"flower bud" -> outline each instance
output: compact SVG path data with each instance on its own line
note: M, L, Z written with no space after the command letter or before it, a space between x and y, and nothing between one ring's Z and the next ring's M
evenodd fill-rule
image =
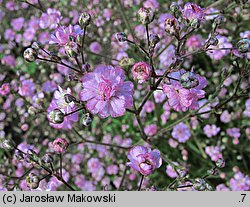
M86 113L84 118L82 122L83 125L85 126L89 126L92 122L93 121L89 113Z
M61 124L64 120L64 113L59 109L55 109L49 113L48 116L49 121L55 124Z
M215 46L217 45L219 41L218 40L215 36L211 36L208 41L209 46L210 45Z
M150 47L154 48L155 46L160 40L159 36L156 34L150 34L149 40L150 42Z
M20 161L24 160L24 156L23 153L17 150L16 150L14 155L16 159Z
M91 20L91 15L89 13L85 12L81 14L78 21L80 26L84 27L89 25Z
M76 98L70 94L65 94L64 97L66 103L70 103L76 101Z
M131 66L134 65L135 61L133 58L132 58L124 57L119 61L119 66L120 64L121 68L126 69L129 69L127 68Z
M198 19L193 19L191 22L191 27L195 29L198 29L200 26L200 20Z
M82 67L82 71L85 72L89 72L91 68L90 64L86 63L87 64L83 64Z
M123 32L118 33L116 34L116 38L118 42L125 42L127 39L127 37L125 33Z
M214 20L215 24L219 25L224 21L224 17L220 15L221 16L217 16Z
M225 167L225 160L221 158L219 158L216 162L216 166L219 168L221 168Z
M154 17L154 12L149 8L143 8L145 7L141 8L138 10L138 14L139 22L141 22L143 24L149 24L153 21Z
M208 170L207 173L210 175L217 176L218 174L218 170L216 169L210 169L212 170Z
M57 138L57 140L56 138L52 144L52 146L55 152L58 153L62 153L66 152L67 148L68 148L69 144L64 138Z
M237 47L238 49L241 53L245 53L250 52L250 39L245 38L241 40L237 43Z
M172 2L170 6L170 10L173 14L174 13L178 11L179 11L179 6L177 2Z
M31 189L35 189L38 188L40 181L38 176L33 173L30 173L26 178L26 182L29 188L30 187Z
M177 34L179 32L180 28L179 23L177 19L173 17L169 17L171 18L167 18L165 21L165 31L170 34L173 35L173 34Z
M180 79L180 83L184 88L188 89L193 88L199 85L199 82L197 78L193 72L188 72L190 71L186 72L182 75Z
M132 68L132 75L135 80L138 80L139 83L142 83L149 80L152 74L152 70L151 66L144 62L138 62L137 64L136 62Z
M194 184L193 185L194 189L200 191L204 191L206 188L206 184L205 180L200 178L196 178Z
M37 109L35 107L31 106L28 108L28 113L31 115L35 115L37 111Z
M1 144L1 148L9 150L13 150L14 149L16 145L14 141L11 139L7 139L3 140Z
M50 154L46 153L48 154L46 154L42 157L42 161L45 163L52 163L54 159L53 158Z
M69 41L65 46L65 51L66 55L70 56L68 57L73 57L73 58L77 56L77 55L80 51L79 52L79 48L78 44L73 41Z
M24 58L27 62L34 62L36 60L38 53L37 55L37 51L32 48L27 48L24 52L23 54Z
M35 50L36 50L36 51L40 49L40 45L41 46L39 42L33 42L31 47Z

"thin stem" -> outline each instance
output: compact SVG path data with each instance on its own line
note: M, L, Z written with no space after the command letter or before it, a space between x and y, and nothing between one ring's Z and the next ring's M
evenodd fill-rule
M124 171L123 174L122 179L118 188L118 191L121 190L123 184L125 179L128 168L128 166L126 166Z
M146 26L146 34L147 38L148 50L150 45L149 36L149 28L147 23Z
M145 49L146 48L144 48L140 45L136 44L136 43L128 39L126 41L131 44L142 50L146 55L148 58L150 57L149 54Z
M74 127L73 130L77 136L83 140L84 141L72 143L71 145L74 144L89 143L93 144L106 146L111 147L117 148L125 150L129 150L131 148L129 147L125 147L112 144L107 143L103 143L95 141L88 140L82 137L79 133Z
M139 188L138 186L138 191L141 191L142 183L143 185L144 175L142 175L140 181Z
M62 154L61 152L59 156L60 158L60 176L63 180L62 173Z
M82 64L85 64L84 53L84 45L86 33L87 26L84 26L84 32L82 37L81 46L81 50Z
M69 116L75 113L84 109L86 108L84 107L80 107L82 108L79 108L76 110L64 115L64 117Z
M73 67L62 62L59 62L52 60L39 57L37 57L37 60L48 62L50 62L62 65L71 69L74 70L74 71L79 73L80 71L77 69Z
M117 3L119 8L122 15L123 20L125 23L125 24L132 36L134 41L135 41L135 36L134 31L133 31L131 26L129 22L125 13L125 10L127 9L124 9L122 4L120 0L116 0L116 4Z

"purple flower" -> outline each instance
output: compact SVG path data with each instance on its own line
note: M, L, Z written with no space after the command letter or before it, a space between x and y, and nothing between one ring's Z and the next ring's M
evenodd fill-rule
M175 126L174 126L173 130L171 134L173 137L174 138L178 140L179 142L184 143L191 137L191 133L189 127L188 129L187 125L182 122L180 123Z
M240 129L238 128L229 128L226 130L228 135L236 139L237 139L241 136L240 131Z
M203 9L197 5L193 3L189 3L189 2L185 4L183 9L182 10L183 18L187 20L191 21L195 19L202 20L204 20L205 15L203 11L205 9Z
M153 124L146 126L144 130L145 134L148 136L152 136L156 134L157 132L157 125Z
M163 87L163 92L167 94L169 104L174 110L179 111L186 111L188 108L192 110L195 110L199 108L199 105L198 100L205 97L205 91L201 89L206 87L207 83L206 78L199 75L192 72L186 72L186 71L182 69L181 71L173 72L169 74L169 78L170 77L177 79L178 80L170 80L170 84L164 84Z
M83 29L82 31L79 25L74 25L76 26L69 25L68 27L64 26L62 26L56 29L55 34L52 34L50 39L49 44L57 44L61 46L65 46L68 42L70 37L77 38L77 36L83 33Z
M9 83L5 83L1 86L0 91L0 95L4 96L8 94L9 94L10 90L11 90L10 85Z
M45 29L49 27L50 29L54 29L58 26L57 25L60 21L62 19L60 11L59 11L55 9L48 8L47 11L47 13L43 13L41 17L40 16L40 20L39 24L42 29Z
M205 148L205 152L210 156L212 161L216 161L220 158L224 158L223 157L221 153L221 148L218 146L208 146Z
M34 95L35 89L35 84L34 84L32 79L25 79L27 80L22 80L21 83L21 87L20 85L18 93L22 96L28 97L32 97Z
M128 159L131 161L127 163L127 166L131 167L142 174L146 176L152 173L153 173L153 171L161 166L162 162L161 155L160 157L160 152L157 150L155 150L151 151L150 149L143 146L136 146L131 149L130 150L128 154Z
M89 47L91 52L99 54L102 50L102 48L100 44L101 43L96 42L92 42Z
M25 21L23 17L18 17L20 18L16 18L11 21L11 24L14 30L16 31L20 31L22 28L24 24L24 20Z
M234 178L231 178L230 181L230 187L232 190L233 191L249 191L250 189L250 180L249 176L245 175L241 172L240 171L238 172L234 175Z
M216 136L220 130L220 127L216 127L216 125L212 124L214 125L206 125L203 129L203 130L207 137L209 137Z
M58 138L54 140L52 144L53 150L57 153L64 153L67 149L69 145L68 141L63 138Z
M109 116L116 117L124 115L126 111L126 108L132 107L133 103L133 98L134 88L133 83L129 81L125 81L125 76L124 72L121 68L109 66L100 65L95 68L94 71L86 74L82 79L82 83L83 89L80 94L81 100L83 101L87 101L87 108L91 113L95 114L99 114L101 118L105 118Z

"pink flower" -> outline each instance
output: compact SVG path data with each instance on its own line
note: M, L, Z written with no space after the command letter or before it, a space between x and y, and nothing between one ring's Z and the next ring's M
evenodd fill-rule
M152 136L156 134L157 132L157 125L153 124L146 126L144 130L145 134L148 136Z
M152 70L151 66L144 62L138 62L134 64L132 68L132 74L134 79L137 80L138 80L139 83L142 83L149 80L152 74Z
M205 149L206 154L208 154L211 158L212 161L216 161L220 158L224 158L223 157L221 153L221 148L218 146L207 146Z
M202 20L204 20L205 15L203 11L205 10L203 9L197 5L193 3L189 3L189 2L185 4L183 9L182 10L183 18L187 20L191 21L195 19Z
M21 81L21 87L20 85L18 93L22 96L28 97L32 97L34 95L35 89L35 84L34 84L32 79L28 79Z
M180 123L175 126L174 127L171 135L180 142L183 143L187 141L191 136L191 134L190 130L187 126L187 125L182 122Z
M152 173L153 173L154 170L160 167L162 163L162 159L161 158L160 153L158 150L154 150L152 151L149 149L143 146L136 146L129 150L128 159L131 161L127 163L127 166L131 167L142 174L146 176Z
M129 108L133 106L133 98L134 88L133 83L129 81L125 81L125 76L124 72L121 68L109 66L100 65L95 68L94 71L86 74L82 79L82 83L83 89L80 94L81 100L83 101L87 101L87 108L91 113L95 114L99 114L101 118L105 118L109 116L116 117L124 115L126 111L126 108Z
M230 187L232 190L233 191L249 191L250 189L250 179L248 175L244 175L243 173L239 171L239 172L236 173L233 178L230 179Z
M220 130L220 127L216 127L216 125L212 124L214 125L206 125L203 129L203 130L207 137L209 137L216 136Z
M9 94L9 93L11 89L9 83L5 83L1 86L0 91L0 95L4 96L8 94Z
M47 13L43 13L41 17L40 18L40 22L39 24L42 29L45 29L49 27L50 29L54 29L58 26L57 25L60 21L62 19L60 11L59 11L55 9L48 8L47 11Z
M195 110L199 108L199 104L198 100L205 97L205 93L202 89L206 87L207 83L206 78L193 73L194 72L186 72L186 71L182 69L182 70L175 72L170 73L169 76L170 77L177 79L178 80L170 80L170 84L164 84L163 87L163 92L167 94L169 104L174 110L179 111L186 111L188 108L192 110Z
M53 150L57 153L64 153L67 149L69 145L69 143L63 138L58 138L54 140L52 144Z
M238 128L228 128L226 131L228 135L236 139L237 139L241 136L240 131L240 129Z
M25 19L22 17L18 17L20 18L16 18L11 21L11 24L14 30L16 31L20 31L22 28L24 24Z
M61 46L65 46L68 42L70 37L77 38L78 35L82 34L83 30L82 31L79 25L74 25L76 26L69 25L68 27L62 26L56 29L55 34L52 34L49 43L52 44L57 44Z

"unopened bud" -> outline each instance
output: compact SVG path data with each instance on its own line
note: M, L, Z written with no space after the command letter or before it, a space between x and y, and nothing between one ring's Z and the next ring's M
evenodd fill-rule
M149 8L143 8L145 7L141 8L138 10L138 14L139 22L141 22L143 24L149 24L153 21L154 17L154 12Z
M33 173L30 173L26 178L26 182L28 186L32 189L34 189L38 188L40 181L38 176Z
M78 44L72 41L69 41L65 46L65 53L70 57L76 57L79 52L79 48Z
M150 39L150 47L154 48L155 46L160 40L159 36L156 34L150 34L149 41Z
M37 111L37 109L35 107L31 106L28 108L28 113L31 115L35 115Z
M179 11L179 6L177 2L172 2L170 6L170 10L173 14L174 13L178 11Z
M198 29L200 26L200 20L198 19L193 19L191 23L191 27L195 29Z
M199 85L199 82L196 76L193 72L188 72L190 71L186 72L182 75L180 79L180 83L183 87L188 89L193 88Z
M237 44L237 46L238 50L242 53L245 53L250 52L250 39L244 38L245 39L241 39Z
M216 166L219 168L221 168L225 167L225 160L221 158L219 158L216 162Z
M85 126L89 126L92 122L93 121L89 113L86 113L84 118L82 122L83 125Z
M82 27L87 26L90 24L91 19L91 15L89 13L85 12L81 14L78 21L80 26L84 26Z
M211 36L208 41L209 45L216 46L218 44L218 40L215 36Z
M206 188L206 184L205 180L200 178L196 178L194 184L193 185L194 189L200 191L204 191Z
M14 149L16 145L14 141L11 139L6 139L2 141L1 146L3 149L12 150Z
M120 64L121 68L126 69L129 69L127 68L131 66L134 65L135 61L133 58L132 58L124 57L119 61L119 66Z
M40 43L36 42L33 42L31 47L35 50L39 50L40 48Z
M64 120L64 116L65 116L63 112L59 109L55 109L49 113L48 116L49 121L55 124L61 124Z
M42 157L42 161L45 163L52 163L54 159L53 158L50 154L46 153L48 154L46 154Z
M217 16L214 20L214 22L218 25L219 25L224 21L224 17L220 15L221 16Z
M125 42L127 39L127 37L125 33L123 32L118 33L116 34L116 38L118 42Z
M32 48L27 48L24 52L23 54L24 58L27 62L34 62L37 58L37 51Z

